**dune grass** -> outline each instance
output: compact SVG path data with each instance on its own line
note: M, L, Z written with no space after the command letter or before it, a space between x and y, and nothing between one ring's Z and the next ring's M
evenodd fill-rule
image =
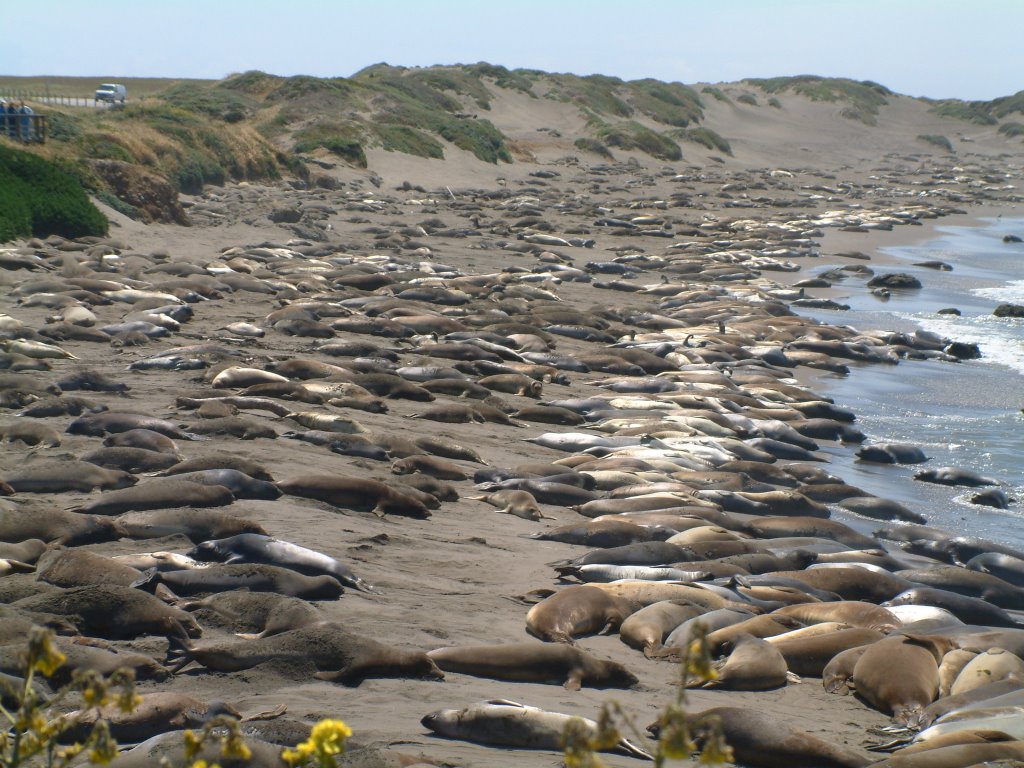
M949 153L953 153L954 149L952 144L948 138L942 135L930 134L919 134L916 139L924 142L941 149Z
M814 75L799 75L801 76L760 79L747 79L743 82L760 88L769 95L792 91L813 101L830 102L844 102L848 105L839 113L844 117L870 125L876 125L880 108L888 103L887 96L894 95L888 88L872 81L858 81L842 78L826 78Z

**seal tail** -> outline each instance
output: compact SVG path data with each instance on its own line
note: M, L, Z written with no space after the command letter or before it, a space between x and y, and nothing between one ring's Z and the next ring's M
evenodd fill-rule
M196 433L186 432L182 432L182 439L190 441L205 441L213 439L209 436L201 435Z

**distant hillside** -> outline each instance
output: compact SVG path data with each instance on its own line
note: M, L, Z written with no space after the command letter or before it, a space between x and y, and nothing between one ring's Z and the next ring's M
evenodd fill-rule
M551 162L572 155L589 162L634 155L668 163L738 162L752 165L833 158L839 163L848 152L957 153L960 142L985 142L994 149L1019 146L1024 124L1013 119L1024 113L1024 92L989 102L933 101L900 96L877 83L809 75L690 86L679 83L515 70L483 63L408 69L379 63L348 78L280 77L253 70L218 81L138 81L127 108L100 110L39 105L50 117L50 142L38 152L74 161L84 184L130 215L139 212L111 176L167 180L179 192L194 192L230 180L271 179L290 174L308 180L310 164L328 168L333 163L374 170L395 153L436 161L458 159L499 166L524 162ZM76 87L70 78L46 78L65 94ZM16 79L0 77L0 90L17 87ZM94 79L82 79L83 91L95 86ZM25 91L38 81L25 81Z

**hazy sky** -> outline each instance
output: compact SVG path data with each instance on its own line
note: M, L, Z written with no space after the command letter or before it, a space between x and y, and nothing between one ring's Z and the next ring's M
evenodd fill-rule
M253 68L281 75L347 76L375 62L414 66L482 62L580 74L602 73L629 79L648 77L692 83L799 74L817 74L875 80L898 92L916 96L987 99L1024 90L1024 0L584 0L226 0L3 0L3 42L0 46L0 75L150 76L216 78Z

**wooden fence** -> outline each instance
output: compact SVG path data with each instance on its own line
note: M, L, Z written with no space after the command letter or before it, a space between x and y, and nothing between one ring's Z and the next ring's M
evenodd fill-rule
M47 137L48 127L47 115L38 114L26 114L2 112L0 116L0 136L26 143L45 143Z

